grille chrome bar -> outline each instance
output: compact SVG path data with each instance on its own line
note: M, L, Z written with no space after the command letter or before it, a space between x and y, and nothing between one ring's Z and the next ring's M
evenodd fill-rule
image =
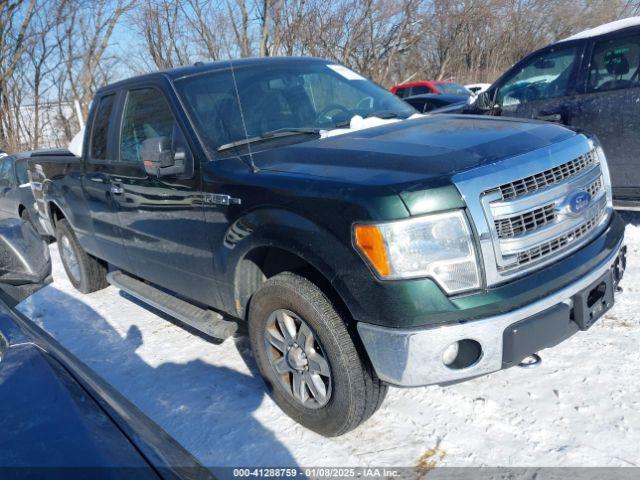
M598 212L585 223L583 223L569 232L550 241L541 244L528 250L524 251L518 253L518 266L521 266L535 262L535 261L553 253L558 252L565 248L573 242L577 241L595 227L605 214L604 210Z
M502 194L503 199L508 200L523 196L551 186L561 182L585 170L596 163L597 157L593 149L585 154L578 157L563 164L530 176L502 185L498 187Z
M494 219L501 219L508 218L517 214L522 214L541 206L551 203L560 203L569 195L579 189L584 189L589 185L601 178L602 172L597 164L580 175L573 178L564 183L556 185L552 188L547 189L509 201L505 201L502 199L493 200L491 208Z
M495 220L495 225L497 232L498 238L513 238L539 228L552 222L556 219L555 204L551 203L523 214L516 215L505 219Z

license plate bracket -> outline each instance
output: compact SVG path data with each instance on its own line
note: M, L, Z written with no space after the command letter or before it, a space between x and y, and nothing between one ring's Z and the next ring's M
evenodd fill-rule
M573 320L577 323L581 330L587 330L614 305L614 289L612 272L609 270L596 281L586 288L572 297L573 303Z

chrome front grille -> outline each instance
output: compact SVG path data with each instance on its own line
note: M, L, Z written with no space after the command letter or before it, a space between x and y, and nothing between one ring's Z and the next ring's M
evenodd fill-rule
M490 168L481 167L455 175L454 182L464 198L477 232L487 286L496 285L543 267L576 250L591 240L605 228L612 211L608 194L606 160L585 135L576 135L558 143L492 164Z
M503 184L498 187L504 200L512 199L535 192L561 182L582 172L596 163L597 158L594 149L587 153L556 167L544 171L515 181Z
M489 199L486 203L486 214L494 220L493 235L498 272L504 276L557 255L583 238L598 225L605 212L606 202L602 172L594 150L560 165L516 180L484 192L484 196ZM581 204L579 212L570 200L579 192L589 192L588 207Z

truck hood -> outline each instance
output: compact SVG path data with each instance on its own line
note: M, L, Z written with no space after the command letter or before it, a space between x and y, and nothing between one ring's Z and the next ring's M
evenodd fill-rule
M375 186L387 186L396 193L409 192L451 184L451 176L459 172L495 162L541 148L574 136L575 132L554 124L484 116L462 115L436 115L378 126L342 135L298 143L281 148L271 148L253 153L254 162L259 169L296 175L318 177L331 181L352 185Z

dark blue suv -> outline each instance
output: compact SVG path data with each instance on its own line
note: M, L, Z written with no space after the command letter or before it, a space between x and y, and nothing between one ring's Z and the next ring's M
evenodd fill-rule
M513 66L472 104L466 107L466 113L482 113L553 121L595 134L601 142L610 165L615 207L626 209L640 209L640 16L615 22L585 31L532 53Z

